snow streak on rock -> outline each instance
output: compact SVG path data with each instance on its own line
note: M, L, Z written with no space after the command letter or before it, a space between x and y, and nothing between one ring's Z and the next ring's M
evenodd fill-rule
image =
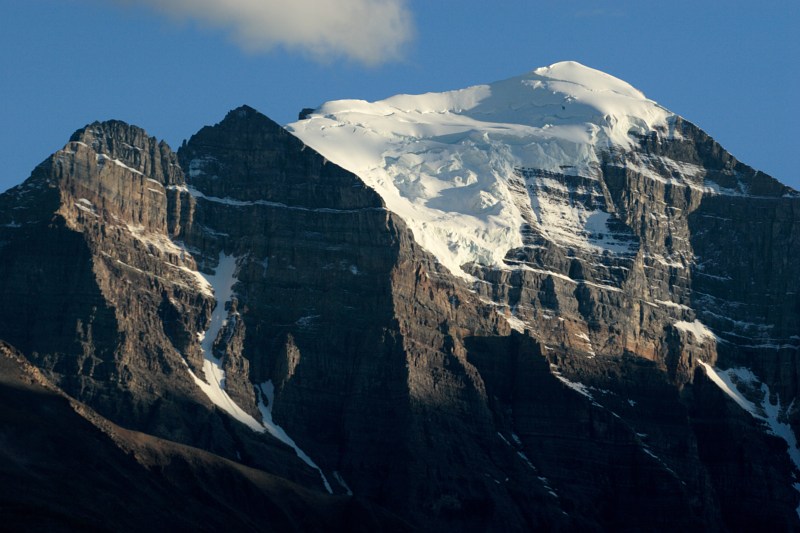
M780 399L776 394L776 403L772 404L769 386L763 383L747 368L732 368L725 370L716 369L704 362L699 361L706 371L707 376L729 397L756 419L765 423L767 432L784 440L788 447L788 455L797 470L800 471L800 449L795 435L786 418L786 413L792 409L792 405L782 407ZM793 486L800 492L800 483ZM754 397L757 401L752 401L747 397ZM797 510L800 517L800 506Z
M692 334L698 342L702 344L706 340L716 340L717 338L715 334L706 326L696 319L692 322L684 321L679 321L674 324L675 328Z
M299 458L312 468L318 471L325 487L329 493L333 494L332 487L321 469L295 442L285 431L272 420L272 407L274 404L274 386L271 381L266 381L256 388L257 397L259 398L258 407L261 413L264 427L272 436L292 447ZM341 485L346 486L335 471L334 475ZM352 494L348 488L347 488L348 494Z
M227 320L227 311L224 306L231 299L235 282L236 258L220 253L219 262L214 274L204 276L212 288L216 302L209 327L202 336L201 343L204 357L203 372L205 380L199 378L189 370L195 382L214 404L234 418L257 432L262 432L266 431L263 425L239 407L228 394L225 389L225 372L222 367L221 361L213 355L213 344Z
M272 407L274 400L273 388L271 382L266 382L256 389L256 395L259 400L258 407L262 417L261 423L237 405L225 389L225 374L221 360L213 355L213 345L220 332L226 325L228 313L224 306L233 298L233 287L236 281L236 257L225 255L220 252L218 265L213 275L203 275L212 289L216 302L209 327L202 336L201 342L204 358L203 371L205 380L199 378L190 369L189 371L195 382L214 404L231 416L256 432L262 433L266 432L294 449L298 457L312 468L318 471L327 491L332 494L331 487L323 472L316 464L281 427L272 421ZM267 398L267 405L263 402Z

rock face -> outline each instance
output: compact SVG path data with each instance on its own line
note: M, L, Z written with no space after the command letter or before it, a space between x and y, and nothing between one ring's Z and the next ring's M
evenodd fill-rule
M3 258L0 292L4 304L0 337L15 346L71 396L87 402L101 414L126 427L190 445L196 445L230 458L254 455L254 465L270 464L270 470L294 480L317 478L285 445L230 422L227 416L211 409L212 403L197 386L187 368L202 375L203 357L198 334L205 332L215 301L204 278L197 273L195 260L186 248L172 242L183 215L190 216L195 202L186 191L177 158L164 143L157 144L140 129L117 122L93 124L75 134L68 145L38 166L28 181L4 194Z
M216 492L246 491L246 503L235 509L244 528L316 530L322 522L338 528L492 531L561 530L792 530L800 527L794 465L785 440L766 431L762 419L786 438L800 423L796 409L800 307L800 200L790 189L736 161L698 128L681 120L671 123L681 135L642 135L632 151L605 153L593 179L536 168L517 168L509 182L525 220L522 245L509 250L504 261L517 269L465 265L474 282L453 274L419 244L406 223L361 178L331 163L271 120L245 105L193 136L176 154L135 127L118 122L95 123L77 132L63 149L41 163L26 182L0 196L0 332L5 354L21 353L59 393L97 414L73 423L84 426L102 418L115 425L111 456L125 449L148 471L135 473L145 487L156 469L183 492L208 468ZM556 244L533 223L530 198L541 193L609 215L608 228L623 252L598 255ZM738 405L715 384L730 375L712 368L749 367L754 378L731 381L741 396ZM174 520L183 526L207 522L190 511L205 499L188 497L187 512ZM670 173L691 167L704 170L675 184ZM114 509L92 516L92 524L114 525ZM270 502L275 524L265 524L260 501ZM730 194L710 194L701 179L712 180ZM3 376L26 364L17 355ZM7 494L2 506L21 506Z

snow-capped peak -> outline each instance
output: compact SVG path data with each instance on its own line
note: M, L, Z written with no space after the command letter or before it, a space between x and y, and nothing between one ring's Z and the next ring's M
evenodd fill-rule
M604 72L586 66L576 61L562 61L548 66L535 69L532 74L554 81L562 81L580 86L584 90L596 92L604 92L608 91L615 92L621 95L641 100L646 100L643 93L626 82Z
M622 80L574 62L560 62L513 78L454 91L416 95L398 95L381 101L345 100L326 103L306 119L289 125L289 130L329 160L357 174L382 196L388 208L402 217L414 232L416 239L454 273L462 275L461 265L471 262L500 266L507 250L521 245L522 210L532 210L540 230L552 239L569 245L598 247L589 237L600 219L606 220L601 212L566 210L533 193L527 205L522 207L508 184L523 169L579 175L591 178L597 174L598 154L609 149L630 149L635 141L631 134L643 134L666 125L671 113ZM614 240L606 238L598 251L615 247Z

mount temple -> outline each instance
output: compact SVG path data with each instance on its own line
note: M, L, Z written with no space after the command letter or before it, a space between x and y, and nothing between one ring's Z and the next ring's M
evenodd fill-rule
M620 531L792 531L800 529L800 453L796 437L800 424L800 193L738 161L695 125L658 105L621 80L570 61L491 84L446 93L403 95L372 103L350 100L326 103L284 128L246 105L193 135L177 152L137 127L117 121L97 122L80 129L21 184L0 195L0 385L0 509L7 527L116 530L167 529L286 531Z

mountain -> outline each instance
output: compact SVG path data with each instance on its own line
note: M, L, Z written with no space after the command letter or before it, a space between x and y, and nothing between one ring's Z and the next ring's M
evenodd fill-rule
M0 196L0 341L4 341L2 439L12 478L38 488L22 495L7 490L0 504L17 525L31 524L32 509L48 510L41 527L138 529L144 516L168 516L164 527L237 528L259 530L433 530L502 531L551 530L796 530L798 519L798 349L800 345L800 194L736 160L698 127L658 105L621 80L569 61L496 83L446 93L327 103L285 129L246 105L231 112L218 124L203 128L175 152L137 127L112 120L87 126L35 169L28 180ZM125 479L137 490L124 516L112 504L91 506L99 498L127 497ZM49 484L88 464L93 465L85 482ZM79 495L79 505L66 506L64 493Z

